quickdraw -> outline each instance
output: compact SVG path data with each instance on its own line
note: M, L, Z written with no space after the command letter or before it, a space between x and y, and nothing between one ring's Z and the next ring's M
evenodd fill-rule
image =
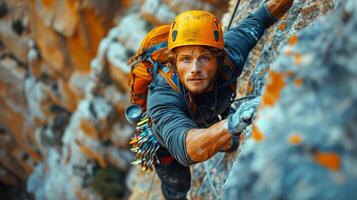
M136 160L131 163L136 166L140 165L143 171L148 171L146 170L152 171L153 169L154 164L158 164L160 163L159 159L156 154L157 151L160 147L159 143L153 135L150 126L150 120L148 115L145 111L136 126L136 131L133 137L131 138L130 145L132 145L131 151L132 151L137 154L136 155Z

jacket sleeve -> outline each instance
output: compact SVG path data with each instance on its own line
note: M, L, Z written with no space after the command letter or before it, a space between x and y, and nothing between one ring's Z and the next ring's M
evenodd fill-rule
M163 142L170 153L173 157L183 165L187 166L196 163L191 160L188 155L186 149L186 136L189 130L193 128L197 128L197 126L191 119L187 111L187 107L183 97L181 93L178 93L171 89L171 87L167 84L163 84L161 83L153 90L149 92L148 101L148 107L149 115L152 121L152 128L155 133Z
M251 14L246 18L240 22L237 26L230 29L224 34L225 48L226 52L228 53L228 57L237 70L236 78L242 73L243 67L248 55L251 50L257 43L264 33L266 29L270 27L275 21L275 20L271 15L265 4L255 12L256 13Z

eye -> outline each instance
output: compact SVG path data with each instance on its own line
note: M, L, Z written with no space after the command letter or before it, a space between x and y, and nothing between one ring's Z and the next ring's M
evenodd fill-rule
M182 62L186 63L190 63L191 62L191 58L187 56L183 56L185 57L181 57L180 60Z
M204 56L200 56L199 59L200 62L209 62L211 58L211 56L209 55L202 55Z

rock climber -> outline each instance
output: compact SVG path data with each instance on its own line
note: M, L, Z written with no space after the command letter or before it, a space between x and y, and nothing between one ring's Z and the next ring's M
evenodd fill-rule
M223 34L219 20L212 14L206 11L196 10L185 11L177 16L171 24L168 41L169 57L170 62L173 67L178 78L180 92L175 92L165 80L159 77L157 86L149 91L147 106L152 123L153 134L161 146L157 153L161 163L155 165L155 170L161 181L162 192L165 199L186 199L191 183L190 165L204 161L210 158L220 151L231 151L237 149L240 135L245 128L250 124L256 108L259 103L259 97L243 102L236 111L230 113L232 100L236 93L230 89L232 81L225 79L224 74L233 74L234 80L241 74L245 62L249 53L268 28L283 16L292 5L293 0L268 0L263 6L243 20L236 26L230 29ZM226 63L230 63L234 69L229 68Z

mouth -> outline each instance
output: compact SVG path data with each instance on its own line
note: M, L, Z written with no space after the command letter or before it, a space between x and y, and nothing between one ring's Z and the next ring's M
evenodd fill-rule
M190 82L194 83L199 82L201 82L205 80L204 78L188 78L187 81Z
M194 84L192 85L202 84L204 80L205 79L190 79L189 78L188 83Z

